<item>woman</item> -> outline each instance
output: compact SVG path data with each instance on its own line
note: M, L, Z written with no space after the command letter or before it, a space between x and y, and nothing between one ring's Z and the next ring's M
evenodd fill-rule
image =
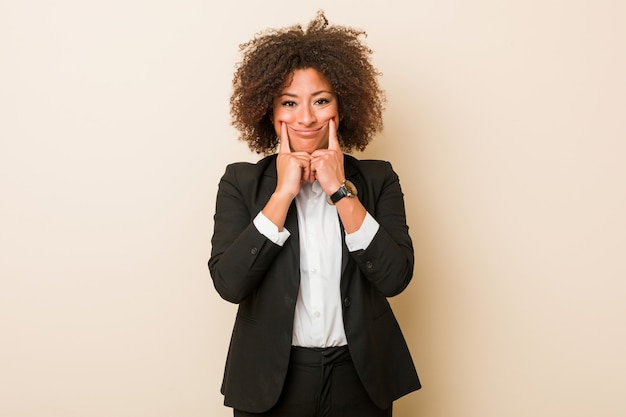
M370 50L359 41L364 32L346 27L330 25L321 11L305 30L298 26L266 31L240 47L244 56L234 75L231 109L233 123L252 150L267 156L256 163L229 164L219 184L209 267L215 287L223 299L239 305L227 359L222 388L226 405L234 408L234 416L310 416L367 417L392 416L392 401L421 387L410 354L387 299L403 291L411 280L414 262L413 248L406 223L403 196L397 176L387 161L360 161L342 152L364 149L373 135L381 129L384 97L377 80L378 73L369 61Z

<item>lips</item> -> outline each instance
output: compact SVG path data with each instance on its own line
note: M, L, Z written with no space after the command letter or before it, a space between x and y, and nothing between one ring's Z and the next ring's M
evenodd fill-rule
M322 127L319 128L315 129L291 129L295 132L294 133L302 137L308 137L317 135L322 129Z

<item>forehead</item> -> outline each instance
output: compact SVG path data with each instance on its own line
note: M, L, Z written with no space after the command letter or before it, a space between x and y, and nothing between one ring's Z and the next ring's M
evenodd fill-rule
M283 94L287 93L291 94L302 93L311 93L332 92L332 87L324 75L318 71L312 68L305 69L300 69L296 70L287 77L285 85L282 91Z

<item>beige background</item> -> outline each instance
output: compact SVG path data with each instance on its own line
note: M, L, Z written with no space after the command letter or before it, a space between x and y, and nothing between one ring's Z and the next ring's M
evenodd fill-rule
M218 391L235 308L216 296L207 269L216 185L227 162L254 159L229 125L228 100L237 46L262 28L308 21L321 6L333 22L365 28L389 98L385 129L364 155L391 160L402 180L417 258L415 279L407 291L393 300L425 387L396 403L397 417L625 416L626 373L626 219L626 8L621 0L335 1L304 2L256 1L213 2L196 0L161 1L1 0L0 15L0 415L8 417L190 417L231 415Z

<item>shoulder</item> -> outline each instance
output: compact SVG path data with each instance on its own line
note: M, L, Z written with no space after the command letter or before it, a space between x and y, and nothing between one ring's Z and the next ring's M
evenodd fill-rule
M366 179L375 181L377 179L383 181L389 177L396 178L397 176L390 162L385 160L369 159L358 159L350 155L345 155L344 164L347 176L360 176Z
M376 159L358 159L353 156L348 154L344 154L344 163L349 166L352 166L358 169L363 169L388 170L393 170L391 163L389 161Z

